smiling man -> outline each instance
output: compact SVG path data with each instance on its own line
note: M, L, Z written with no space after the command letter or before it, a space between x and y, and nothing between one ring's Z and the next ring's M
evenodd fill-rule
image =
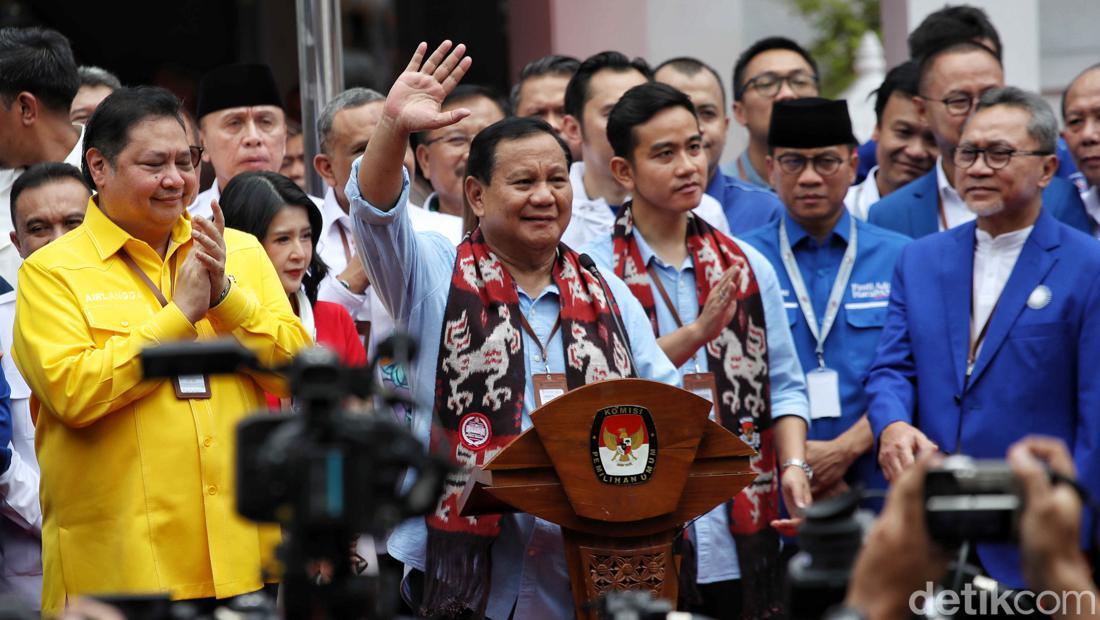
M633 198L623 206L611 237L595 241L587 250L595 261L629 283L630 289L645 310L660 347L678 367L685 389L704 393L716 406L712 417L759 452L749 463L759 477L728 504L719 505L694 523L690 539L697 548L697 579L703 602L693 610L719 619L771 617L781 600L779 542L776 530L780 493L790 507L804 508L811 502L809 472L805 459L805 439L808 420L802 373L785 321L782 298L774 270L758 252L714 229L692 212L703 190L707 172L704 140L692 101L683 93L665 84L651 83L629 89L613 108L608 120L608 137L616 155L611 161L612 172ZM734 367L721 361L743 352L746 363Z
M871 223L917 238L958 226L976 218L956 186L957 171L950 155L958 145L963 127L983 93L1004 86L1004 78L1001 63L995 52L979 43L969 41L957 43L931 53L920 61L918 88L919 92L914 99L919 114L928 124L935 138L940 155L933 170L880 200L869 208L868 219ZM1076 188L1064 179L1057 178L1045 185L1043 205L1057 219L1082 231L1090 231L1089 219Z
M844 201L852 215L865 220L871 205L906 184L930 171L938 156L938 147L927 123L921 116L913 100L918 90L919 65L913 61L907 61L891 69L876 92L875 108L877 122L871 138L876 142L875 151L877 165L871 168L864 181L850 188Z
M1012 443L1026 436L1044 434L1060 438L1071 447L1079 479L1094 497L1100 495L1100 460L1096 439L1100 421L1100 375L1093 371L1100 336L1100 243L1052 218L1042 190L1050 184L1058 164L1056 155L1057 123L1052 109L1040 96L1010 87L984 92L972 117L967 121L953 156L958 192L977 220L916 241L902 251L890 290L890 304L877 355L867 380L868 416L878 447L878 460L888 480L894 481L928 450L964 454L981 459L1001 459ZM977 545L978 562L986 573L1009 588L1023 587L1018 548L1003 545Z
M569 149L548 124L534 118L508 118L481 130L473 140L463 186L470 209L480 218L480 225L456 247L441 235L413 232L408 215L408 176L401 166L410 133L444 130L470 115L470 108L448 108L443 102L471 65L463 44L452 49L448 40L429 56L423 42L388 94L380 120L363 156L355 164L347 188L355 229L372 286L394 318L422 337L418 355L409 374L410 388L418 404L410 416L412 431L427 445L446 445L460 471L448 477L441 503L430 516L403 522L387 540L387 551L410 569L405 586L419 612L426 617L460 617L465 608L494 620L572 617L573 608L559 527L525 514L457 517L457 502L470 469L497 453L530 426L530 415L544 394L535 378L551 374L571 389L600 379L633 376L676 384L676 371L657 345L644 313L622 281L606 272L601 276L582 267L578 255L559 241L570 217ZM614 312L620 312L630 342L615 326ZM476 424L483 430L488 422L488 435L460 432ZM484 350L501 352L494 362L482 363ZM601 280L610 288L616 304L607 303ZM583 349L586 355L565 355Z
M193 216L212 217L211 202L217 199L227 182L241 172L260 170L279 172L285 154L287 128L280 95L272 73L267 65L249 64L226 65L207 73L201 81L197 98L197 116L202 140L203 160L213 166L216 179L212 186L198 195L188 209Z
M29 255L20 272L13 351L15 363L36 397L36 447L41 470L43 613L55 614L78 595L103 592L168 593L175 599L222 599L262 588L259 528L236 515L233 467L236 422L264 405L262 393L287 394L284 382L264 375L193 376L144 381L138 355L144 347L176 341L234 338L271 365L286 363L309 341L262 246L252 236L222 227L219 209L213 221L187 217L185 210L196 192L198 151L186 140L179 100L162 88L121 88L106 98L88 124L84 144L85 176L97 190L80 228Z
M852 218L842 201L856 172L858 161L846 102L812 98L776 103L769 135L771 150L768 161L771 181L787 209L783 219L751 233L744 238L764 254L778 273L790 328L808 386L811 422L806 458L814 469L813 492L819 500L844 491L856 483L879 490L886 485L871 453L872 437L866 418L867 395L863 387L885 321L892 274L897 259L908 238Z

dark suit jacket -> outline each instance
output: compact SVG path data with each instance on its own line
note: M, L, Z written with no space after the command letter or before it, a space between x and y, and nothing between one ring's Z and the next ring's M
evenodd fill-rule
M871 223L906 235L914 239L938 232L939 228L939 199L935 168L927 174L898 189L871 206L867 220ZM1092 223L1076 188L1073 184L1056 176L1043 192L1043 206L1058 220L1087 234L1091 232Z
M1073 454L1079 479L1094 497L1100 497L1100 377L1095 360L1100 347L1100 242L1058 222L1044 209L1027 239L990 319L985 338L969 380L965 377L970 337L970 321L976 222L969 223L913 242L903 250L894 273L887 317L866 385L869 400L868 413L876 444L884 428L900 420L916 426L945 452L966 454L976 458L1003 459L1010 444L1031 433L1063 438ZM978 545L978 554L992 577L1015 587L1023 586L1017 549L1009 545ZM1049 292L1047 303L1043 303L1041 286Z

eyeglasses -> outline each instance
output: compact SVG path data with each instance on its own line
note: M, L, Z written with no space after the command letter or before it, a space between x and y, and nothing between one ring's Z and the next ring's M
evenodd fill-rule
M949 115L956 116L964 116L969 114L977 99L966 94L958 94L942 99L934 99L921 95L917 95L922 99L940 103L944 105Z
M751 88L764 97L771 98L777 96L781 89L783 83L786 82L794 93L799 96L810 96L818 94L818 80L816 76L802 71L797 71L784 76L773 72L766 72L752 78L745 83L743 90Z
M426 145L430 145L441 142L446 146L454 150L459 150L468 148L472 141L473 137L462 134L452 134L449 135L422 141L421 144Z
M191 160L192 167L198 167L201 161L201 158L204 151L204 147L191 145L189 148Z
M1004 147L978 148L966 146L955 149L953 156L953 162L957 167L965 169L971 167L977 160L980 155L984 157L985 163L990 169L997 170L1005 168L1015 156L1042 156L1053 155L1052 151L1022 151Z
M837 172L844 160L834 155L824 154L817 155L811 159L801 155L791 153L782 155L777 158L780 168L784 173L792 175L802 174L808 162L812 162L814 170L821 176L831 176Z

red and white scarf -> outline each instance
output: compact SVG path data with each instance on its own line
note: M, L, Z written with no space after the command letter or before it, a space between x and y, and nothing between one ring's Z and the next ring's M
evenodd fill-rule
M730 530L736 542L741 570L744 618L770 618L780 613L781 592L778 535L768 524L779 517L778 480L771 414L767 340L764 308L755 275L746 256L733 240L694 215L689 214L686 244L693 263L699 306L703 307L712 289L730 268L740 272L733 296L738 307L729 325L706 346L709 369L715 375L717 410L721 424L758 451L749 464L758 477L729 503ZM634 235L631 205L627 202L616 222L613 232L613 258L615 274L622 278L646 311L656 336L660 336L651 280Z
M444 495L434 514L427 516L428 538L425 591L421 612L428 616L445 615L467 608L483 611L490 583L490 547L500 531L500 516L458 517L458 500L472 468L485 463L520 434L526 383L518 292L515 281L484 240L478 228L459 245L443 322L437 366L432 447L444 446L462 471L447 478ZM566 380L570 390L600 380L634 376L627 348L616 330L612 312L619 313L613 299L606 299L599 278L581 267L576 253L560 244L551 276L559 291Z

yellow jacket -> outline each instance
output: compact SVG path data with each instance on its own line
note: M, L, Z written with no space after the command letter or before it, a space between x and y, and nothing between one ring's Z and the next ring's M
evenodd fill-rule
M235 424L247 414L265 407L263 391L286 394L285 384L271 378L244 374L210 377L211 400L178 400L169 380L142 381L139 354L143 347L179 340L210 339L231 335L257 353L264 364L285 363L311 339L293 312L273 266L255 237L227 228L226 272L236 278L228 296L193 327L173 302L162 308L149 288L118 257L122 247L171 300L171 256L178 253L177 268L192 246L190 218L183 216L173 228L167 259L111 222L91 200L83 225L33 254L20 270L13 351L15 362L37 398L36 447L41 467L41 499L43 511L43 612L58 612L69 598L86 593L170 592L174 598L226 597L260 589L261 539L256 526L238 517L235 510Z

